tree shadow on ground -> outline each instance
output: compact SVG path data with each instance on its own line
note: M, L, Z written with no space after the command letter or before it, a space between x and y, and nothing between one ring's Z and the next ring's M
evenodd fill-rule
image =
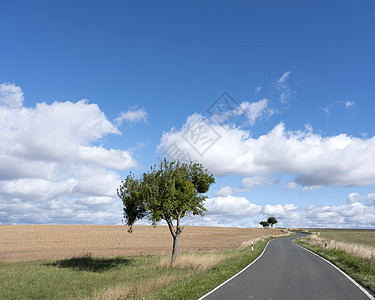
M56 262L44 264L47 266L52 266L60 268L70 268L74 270L80 271L97 272L103 272L117 267L121 265L129 265L131 262L131 260L117 257L118 258L92 258L90 254L85 254L78 257L73 257L69 259L65 259L56 261Z

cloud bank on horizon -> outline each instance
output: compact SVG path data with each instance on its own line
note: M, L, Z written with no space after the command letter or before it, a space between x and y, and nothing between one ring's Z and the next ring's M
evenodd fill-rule
M13 84L3 83L0 87L0 203L0 219L2 224L27 223L107 223L117 219L118 224L121 219L121 205L114 199L121 179L115 170L126 170L138 165L132 153L128 151L106 148L99 144L102 138L111 134L120 134L119 129L110 122L96 104L91 104L86 100L81 100L74 103L70 102L39 103L33 108L23 107L24 96L21 88Z
M86 100L71 102L38 103L32 108L25 107L22 89L14 84L4 83L0 85L0 137L2 142L0 146L0 219L2 224L48 223L119 224L121 219L121 204L116 194L121 178L118 171L134 169L138 164L131 151L107 148L101 142L105 136L122 134L117 126L124 122L147 122L147 112L143 109L130 109L111 122L96 104L91 104ZM158 149L163 151L177 145L181 148L188 149L191 160L200 162L217 176L224 177L230 174L245 176L237 187L226 185L218 189L206 202L207 214L202 218L189 218L184 222L188 225L236 226L249 226L248 218L254 218L252 226L258 226L258 220L272 215L280 220L279 225L287 227L303 227L322 226L373 228L375 224L375 194L350 193L345 204L332 206L311 204L306 207L300 207L294 204L254 204L241 194L258 187L265 188L282 183L278 176L284 174L293 175L295 180L284 184L285 189L293 190L299 187L302 194L326 186L350 186L375 185L375 138L359 138L341 134L334 136L323 136L314 132L310 125L300 131L288 131L285 123L279 123L269 132L254 138L249 131L226 122L221 124L211 118L195 113L187 118L181 129L172 129L162 135ZM244 102L240 104L241 113L246 117L250 125L270 115L271 109L265 99L254 103ZM241 114L237 110L233 116Z

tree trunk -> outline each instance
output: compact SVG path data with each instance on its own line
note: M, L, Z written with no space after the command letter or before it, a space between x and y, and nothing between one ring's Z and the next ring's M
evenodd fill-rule
M177 231L177 232L173 238L173 248L172 252L171 265L178 259L179 253L179 244L180 232Z

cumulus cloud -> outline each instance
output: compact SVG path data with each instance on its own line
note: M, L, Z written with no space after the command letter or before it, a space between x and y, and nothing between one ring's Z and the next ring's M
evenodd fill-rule
M250 176L252 177L247 177L243 179L242 179L240 187L236 188L228 187L230 186L225 186L221 187L219 191L215 192L216 197L217 196L227 196L234 193L242 193L247 192L257 187L268 187L276 183L276 181L267 177L263 176Z
M186 219L184 221L186 225L215 226L220 226L241 227L248 226L248 221L249 217L254 217L258 215L261 210L261 206L251 203L244 197L239 197L230 195L225 197L218 197L208 198L205 203L207 210L204 217L194 217Z
M303 208L297 207L293 204L287 204L283 205L279 204L275 205L266 205L262 208L262 212L265 218L268 216L274 216L279 221L278 225L291 228L296 227L305 227L310 228L319 227L342 228L374 228L375 224L374 220L375 214L375 207L357 202L349 204L336 206L318 205L313 205Z
M260 212L261 208L260 206L254 204L249 202L245 197L238 197L229 195L225 197L216 197L207 199L205 205L208 211L206 215L227 215L239 217L254 216Z
M124 121L133 122L137 122L142 121L145 123L147 123L147 116L148 116L147 112L143 109L132 109L134 110L129 110L126 112L121 112L120 116L118 117L114 120L118 126L122 124Z
M357 198L354 202L341 205L312 205L305 207L299 207L292 203L278 204L268 204L260 205L252 203L245 197L239 197L230 195L226 196L210 198L206 200L206 207L208 210L203 218L197 217L188 218L183 222L188 225L234 226L239 227L260 226L259 222L266 219L271 216L275 217L278 221L277 226L279 227L298 228L303 227L310 228L319 227L342 228L375 228L375 193L371 193L366 195L361 195L356 193L352 193ZM358 202L358 196L362 201ZM347 198L351 198L350 193Z
M63 223L75 219L74 223L101 222L105 216L117 215L121 220L121 214L112 213L108 208L118 205L116 197L116 189L120 182L119 176L114 170L124 170L137 166L132 153L125 150L109 149L92 145L108 134L120 134L119 130L110 122L96 104L91 104L86 100L75 102L55 102L51 104L39 103L33 108L23 107L23 94L21 88L11 84L1 84L0 89L0 141L0 205L6 214L0 215L0 223L25 223L34 222ZM94 207L90 207L89 203L108 206L100 213L96 212Z
M308 207L305 211L304 216L305 218L304 227L325 227L348 228L375 228L374 216L375 218L375 207L357 202L352 203L344 205L336 206L325 206L315 205Z
M274 114L274 110L273 110L268 107L268 102L270 102L266 99L264 99L257 102L253 102L251 103L246 101L241 103L238 109L237 108L237 113L241 114L245 114L247 118L250 125L254 125L257 119L263 117L267 118Z
M293 204L288 204L280 205L282 204L272 205L268 204L264 205L261 211L261 213L265 216L273 216L280 219L284 219L284 223L287 217L288 221L293 220L297 220L301 217L299 212L299 208L297 207Z
M20 87L16 86L15 84L7 83L4 83L0 84L0 105L5 106L7 106L11 108L18 108L22 106L24 99L23 93Z
M363 197L358 193L354 192L349 194L347 200L347 204L349 204L349 205L359 201Z
M158 147L159 151L167 148L174 144L190 156L192 160L201 162L207 168L217 176L222 176L230 174L238 174L248 176L265 176L275 174L288 174L296 176L294 182L303 187L317 188L321 186L362 186L375 185L375 138L358 138L343 134L325 137L315 133L309 125L302 131L287 131L284 123L280 123L267 133L256 138L252 137L249 131L234 127L224 126L214 123L207 127L208 120L197 114L190 116L180 130L173 128L168 132L164 132ZM216 136L216 140L212 137L209 145L206 140L200 138L199 130L195 130L196 136L192 139L186 137L185 133L189 132L191 124L194 124L195 128L204 127L208 130L212 129L212 136ZM204 153L198 151L204 149ZM210 135L206 132L206 136Z
M372 194L365 195L361 195L358 193L350 193L346 204L340 205L311 205L307 207L298 207L293 204L264 205L261 211L265 216L275 216L281 223L278 225L289 227L319 227L342 228L375 228L375 203L371 202ZM362 199L364 203L360 202Z

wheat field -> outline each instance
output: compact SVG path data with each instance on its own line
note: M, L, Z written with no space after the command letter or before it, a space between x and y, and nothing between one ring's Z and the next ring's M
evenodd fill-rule
M138 255L170 254L172 247L172 239L167 226L134 226L134 233L128 234L126 226L102 225L0 225L0 261L6 262L63 259L88 253L98 257L106 257ZM279 236L284 234L281 230L269 228L238 228L214 227L186 226L181 234L180 243L180 251L186 253L205 252L213 250L223 250L236 249L252 240L258 239L262 236Z

